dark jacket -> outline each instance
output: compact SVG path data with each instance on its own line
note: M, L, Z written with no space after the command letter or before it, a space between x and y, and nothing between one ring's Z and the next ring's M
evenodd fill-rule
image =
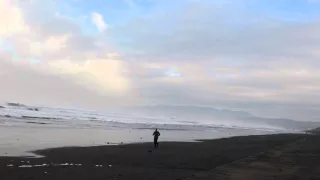
M154 138L158 138L160 135L161 134L157 131L156 130L153 134Z

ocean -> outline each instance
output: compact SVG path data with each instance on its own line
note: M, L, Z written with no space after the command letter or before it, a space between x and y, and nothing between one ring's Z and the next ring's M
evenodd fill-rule
M151 142L153 139L152 135L154 128L158 128L161 134L159 141L194 141L200 139L212 139L236 136L254 135L284 133L292 133L292 130L265 128L261 127L257 128L207 124L203 124L192 121L181 121L173 119L170 117L160 117L144 116L130 113L106 112L83 110L42 107L31 107L18 104L11 104L0 108L0 156L34 156L31 151L40 149L71 146L85 146L114 145L130 143L136 143Z

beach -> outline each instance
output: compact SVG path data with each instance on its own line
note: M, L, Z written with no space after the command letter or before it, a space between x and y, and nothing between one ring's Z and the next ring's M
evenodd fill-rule
M85 147L92 146L115 145L152 142L153 140L152 134L155 129L147 128L132 128L133 125L128 124L127 127L116 127L90 128L68 127L60 128L62 127L54 127L47 125L23 124L17 126L0 126L0 156L36 156L31 151L42 149L64 147ZM160 141L165 142L177 141L182 142L192 142L198 139L215 139L227 137L251 135L259 135L266 134L279 133L282 131L267 131L247 129L239 129L217 128L187 129L183 126L179 126L180 129L173 129L177 127L166 126L167 129L161 128L160 130L161 134Z
M0 77L1 81L0 102L0 180L298 180L320 180L320 72L320 0L131 0L0 0Z
M151 179L183 179L198 178L234 179L233 175L249 179L253 171L259 178L270 175L259 176L260 172L253 169L257 163L268 162L268 167L276 167L280 169L287 164L271 164L276 162L271 159L279 159L284 147L291 148L305 156L316 152L305 152L301 150L305 147L318 148L310 142L312 136L290 129L274 128L259 126L249 126L245 127L223 124L203 124L192 121L182 121L168 117L152 116L147 116L119 113L106 113L87 111L45 108L38 110L22 107L7 107L1 111L0 120L0 179L10 180L27 179L51 180L60 179L74 180L89 179L128 179L132 180ZM152 135L155 128L159 129L161 135L159 139L160 145L158 149L153 148ZM300 161L296 161L288 154L286 158L299 169ZM262 160L259 155L278 150L279 152L271 153ZM304 166L314 168L314 161L308 161ZM289 146L298 142L308 142L307 145Z
M2 179L10 180L23 179L78 179L128 179L132 180L139 179L210 179L215 176L215 179L237 179L238 176L244 179L255 176L255 179L276 179L289 179L293 177L300 177L298 179L309 179L318 175L317 166L319 167L320 157L318 153L320 149L319 140L319 136L312 136L300 134L279 134L275 135L267 135L243 136L195 142L160 142L160 148L154 149L152 143L139 143L114 146L70 147L40 150L35 153L44 157L41 158L15 157L1 157L0 162ZM302 177L303 173L308 174L307 178ZM263 166L262 162L268 163L268 166ZM272 170L266 171L267 167Z

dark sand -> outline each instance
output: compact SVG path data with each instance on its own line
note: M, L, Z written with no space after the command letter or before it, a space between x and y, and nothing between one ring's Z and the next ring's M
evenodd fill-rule
M156 179L162 180L195 179L289 179L286 177L298 177L290 179L305 179L310 177L320 171L317 165L320 167L320 138L316 136L286 134L280 135L265 135L257 136L237 137L199 142L172 142L160 143L159 149L154 149L152 143L123 145L119 146L79 147L61 148L38 151L37 153L46 156L42 158L0 157L0 180L26 179L31 180L68 180L99 179L126 179L133 180ZM23 165L41 165L48 164L43 167L17 167ZM80 165L62 166L56 164L65 164L63 163L82 164ZM297 173L297 175L291 176L284 176L285 173L292 174ZM298 176L300 172L309 176ZM257 154L260 152L268 152L265 154L253 155ZM96 165L102 165L102 167L96 167ZM6 165L12 165L10 168Z
M197 176L189 179L190 180L207 180L211 179L222 180L229 180L233 179L242 180L254 179L269 180L320 180L320 136L310 136L286 145L273 148L264 153L229 164L225 166L219 167L203 173L197 174Z

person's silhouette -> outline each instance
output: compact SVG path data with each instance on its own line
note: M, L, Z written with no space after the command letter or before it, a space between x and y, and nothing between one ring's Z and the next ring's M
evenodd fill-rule
M154 147L157 148L158 148L158 144L159 146L158 142L158 138L160 135L159 131L156 129L153 134L154 138Z

